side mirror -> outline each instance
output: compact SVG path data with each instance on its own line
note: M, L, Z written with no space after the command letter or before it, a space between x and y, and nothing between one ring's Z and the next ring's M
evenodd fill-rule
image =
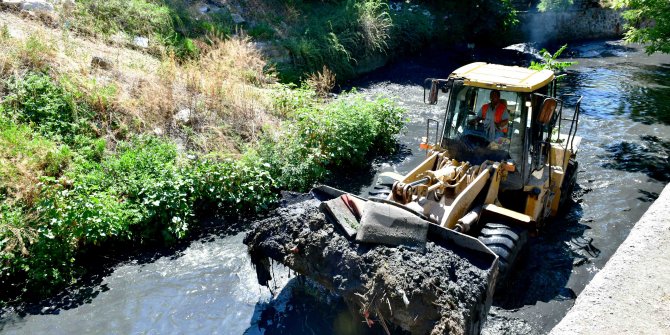
M448 92L452 85L452 81L447 79L439 79L429 78L424 81L424 103L428 104L433 105L437 104L439 92L441 90L443 94ZM426 90L428 82L430 82L430 87L428 97L426 97Z
M431 82L431 86L428 100L428 104L433 105L437 104L438 100L439 81L437 80L432 80Z
M557 106L557 101L553 98L545 98L540 108L538 119L538 122L543 125L547 125L551 121Z

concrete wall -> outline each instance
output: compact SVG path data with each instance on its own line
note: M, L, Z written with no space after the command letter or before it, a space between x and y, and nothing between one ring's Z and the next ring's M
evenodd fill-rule
M670 183L633 228L629 235L606 264L604 268L600 270L577 298L575 304L562 321L551 331L550 335L629 334L670 334Z
M584 39L613 38L617 38L622 36L623 32L624 21L621 16L621 12L609 9L597 8L589 8L589 9L542 13L538 12L519 12L518 16L520 24L519 42L535 42L566 41Z

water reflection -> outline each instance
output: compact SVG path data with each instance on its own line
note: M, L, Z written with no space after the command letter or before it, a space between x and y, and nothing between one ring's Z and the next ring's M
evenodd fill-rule
M620 63L605 67L586 67L569 71L569 75L560 83L565 86L562 90L590 97L584 100L583 112L587 115L609 118L620 116L629 117L632 121L647 124L661 123L670 125L670 86L668 86L670 75L670 65L666 64L656 65L643 65L631 63Z

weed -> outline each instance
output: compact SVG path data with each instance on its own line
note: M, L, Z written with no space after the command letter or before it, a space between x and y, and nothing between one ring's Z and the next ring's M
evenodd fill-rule
M345 94L335 101L325 105L316 105L309 103L302 105L295 103L301 100L304 93L299 93L295 100L289 99L284 95L278 95L278 105L285 106L288 102L297 108L289 115L289 122L285 123L278 132L271 132L262 141L258 149L259 156L270 164L271 174L276 177L281 188L304 190L328 175L332 169L347 166L359 167L368 163L367 154L393 151L395 147L395 136L400 130L404 122L402 116L404 111L387 99L381 98L369 101L357 94Z
M170 9L164 5L144 0L111 0L105 1L84 0L76 2L76 7L74 11L75 20L72 20L72 27L76 30L87 34L109 36L119 32L123 32L130 36L151 36L168 34L173 30Z
M560 48L553 54L545 49L541 49L540 54L543 59L539 62L532 61L529 68L535 70L551 70L557 72L557 73L564 72L566 68L567 68L577 63L575 62L563 62L557 61L558 58L567 47L567 43Z
M549 11L558 11L567 9L573 5L573 0L541 0L537 6L538 11L542 12Z
M87 127L81 121L87 117L87 110L78 108L71 95L54 82L47 75L36 73L30 73L22 78L13 76L8 85L12 93L6 96L2 103L4 110L20 122L29 123L46 135L55 136L71 144L76 133L80 132L80 128Z
M336 82L336 78L335 74L331 71L324 65L323 70L309 75L306 80L306 84L318 95L322 98L328 97L327 95L335 86Z

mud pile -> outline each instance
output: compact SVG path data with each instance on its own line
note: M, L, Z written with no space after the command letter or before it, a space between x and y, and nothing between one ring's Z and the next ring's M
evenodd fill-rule
M475 334L479 332L490 306L490 290L487 284L488 276L492 275L488 269L487 260L479 259L457 248L448 248L429 241L423 254L406 248L359 244L349 240L327 220L318 208L319 202L315 200L307 200L279 209L267 219L256 223L245 239L252 259L256 267L259 283L266 285L270 279L270 259L280 262L297 272L311 278L344 298L350 308L359 314L371 326L380 326L388 330L396 326L415 334Z

